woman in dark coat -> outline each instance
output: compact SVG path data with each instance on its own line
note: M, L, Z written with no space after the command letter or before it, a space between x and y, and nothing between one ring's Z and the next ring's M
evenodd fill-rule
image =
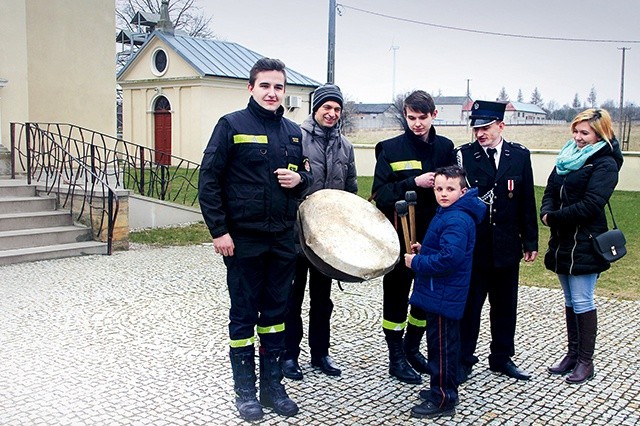
M611 117L606 110L592 108L579 113L570 125L574 137L566 143L556 159L556 166L549 176L543 197L540 215L542 222L550 228L549 248L544 259L546 268L556 273L564 292L566 320L568 339L568 353L555 365L547 369L550 374L570 374L565 378L568 383L579 384L591 379L594 373L593 360L597 327L597 317L594 296L595 286L600 273L608 269L611 265L598 255L593 246L593 238L608 230L605 207L618 181L618 176L623 160L619 145L613 133Z

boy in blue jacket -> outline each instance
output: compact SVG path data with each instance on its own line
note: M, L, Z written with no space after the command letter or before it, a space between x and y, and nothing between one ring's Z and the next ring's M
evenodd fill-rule
M434 192L439 206L421 244L412 245L413 254L405 254L405 265L415 272L415 281L410 303L424 309L427 314L427 337L429 366L431 371L430 388L419 392L424 401L411 409L411 417L428 418L454 415L458 397L458 385L457 374L460 352L459 322L462 317L469 288L476 231L476 225L485 217L486 207L478 197L477 188L468 189L465 171L457 165L436 169L435 174Z

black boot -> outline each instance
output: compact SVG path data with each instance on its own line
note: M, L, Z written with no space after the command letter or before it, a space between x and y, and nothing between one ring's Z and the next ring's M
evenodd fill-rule
M422 383L422 377L408 364L403 348L402 332L392 331L394 332L387 332L386 339L389 351L389 374L406 383L413 384L418 384Z
M578 348L578 356L577 363L571 374L565 378L567 383L574 384L578 384L583 383L591 379L594 375L593 357L595 349L595 344L597 329L597 314L595 310L576 315L577 319L579 343Z
M262 419L264 413L261 406L256 397L256 389L255 385L256 381L254 352L236 352L230 351L230 357L232 368L234 383L234 389L236 396L235 404L241 418L247 421L254 421Z
M551 374L563 375L572 371L576 365L578 356L578 328L576 315L572 307L565 307L566 324L568 341L568 350L565 356L556 364L547 368L548 372Z
M260 401L263 406L273 409L277 414L288 417L293 416L298 413L299 409L296 403L288 397L284 385L281 383L283 376L279 360L280 351L266 350L262 347L260 349Z
M430 370L427 359L420 353L420 344L426 328L416 326L408 324L404 338L404 349L407 361L416 372L423 374L430 374Z

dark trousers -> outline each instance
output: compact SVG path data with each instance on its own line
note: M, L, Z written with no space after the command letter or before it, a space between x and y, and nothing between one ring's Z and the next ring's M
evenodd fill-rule
M388 328L384 324L399 324L404 323L407 319L408 302L411 286L414 276L412 271L404 265L402 260L393 269L383 277L383 318L384 322L383 327L386 334L393 330ZM423 310L411 305L411 315L418 320L425 320L426 314Z
M470 287L463 318L460 324L461 344L461 362L463 366L472 366L479 360L474 354L477 344L480 329L481 313L485 301L488 295L490 307L490 325L491 337L489 365L499 367L508 361L515 354L514 343L516 324L518 288L519 264L513 267L499 268L482 265L474 265L471 278Z
M427 322L426 333L427 337L429 366L431 371L428 399L439 408L447 409L453 407L458 398L458 380L457 375L460 353L460 338L459 321L446 318L440 315L427 312Z
M229 334L232 341L253 338L257 325L261 344L267 350L284 350L284 324L287 302L294 275L295 261L294 231L275 234L266 234L258 236L232 235L235 248L233 257L223 257L227 270L227 282L231 305L229 316Z
M331 291L332 279L319 271L303 256L299 255L296 260L295 277L289 300L285 324L285 338L286 358L298 358L300 351L300 346L303 336L302 306L307 282L307 275L309 275L309 315L308 340L312 357L322 357L328 355L330 343L330 320L334 305L330 297Z

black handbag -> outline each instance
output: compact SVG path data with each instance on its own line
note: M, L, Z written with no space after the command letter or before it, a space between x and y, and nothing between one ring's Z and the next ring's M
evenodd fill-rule
M616 224L610 204L607 202L608 207L611 214L613 225L613 229L612 229L594 237L592 236L594 248L599 255L608 262L613 263L626 255L627 251L625 246L626 242L624 235L620 229L618 229Z

